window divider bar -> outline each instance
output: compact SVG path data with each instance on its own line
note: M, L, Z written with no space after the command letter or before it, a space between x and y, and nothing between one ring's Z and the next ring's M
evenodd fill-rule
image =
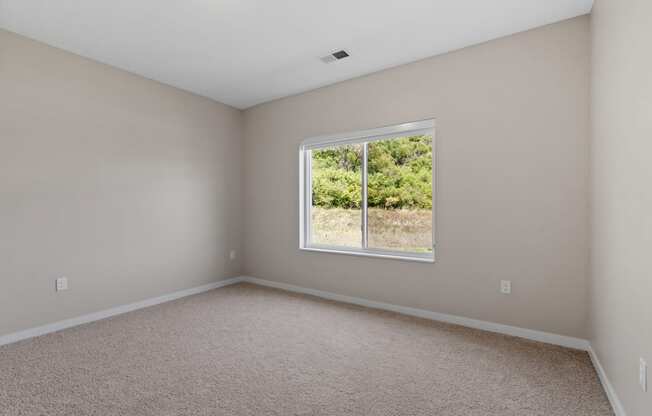
M367 250L368 246L368 142L363 142L362 169L362 205L361 209L362 215L362 248Z
M304 236L306 244L312 244L312 202L313 198L312 191L312 150L309 150L304 153L305 161L304 160L305 168L305 191L306 199L304 203L307 211L304 218L305 230L306 235Z

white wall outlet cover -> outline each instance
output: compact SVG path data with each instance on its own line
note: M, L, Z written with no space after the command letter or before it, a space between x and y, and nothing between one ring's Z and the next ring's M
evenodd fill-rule
M511 292L511 281L505 280L501 280L501 284L500 289L501 287L501 293L506 294L510 294Z
M229 254L229 257L232 261L233 260L236 258L236 250L231 250Z
M642 358L640 358L639 375L639 382L641 387L644 392L647 392L647 365L646 361Z
M56 281L56 291L68 290L68 282L66 277L61 277L63 278L57 278Z

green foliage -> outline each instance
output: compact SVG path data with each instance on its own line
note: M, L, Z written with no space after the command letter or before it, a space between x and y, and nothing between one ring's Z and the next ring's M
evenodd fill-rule
M390 140L371 142L368 146L368 207L420 209L432 209L432 139L428 136L412 136ZM362 145L347 145L313 151L312 168L313 205L328 208L361 208L361 183Z
M336 168L325 168L317 171L313 170L313 205L328 208L361 208L361 181L360 170L356 171L347 170Z

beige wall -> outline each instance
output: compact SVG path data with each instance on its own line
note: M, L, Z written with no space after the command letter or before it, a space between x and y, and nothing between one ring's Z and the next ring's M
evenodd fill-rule
M652 2L648 0L596 0L592 17L593 70L592 77L592 232L591 342L629 416L649 416L652 412L652 369L649 373L650 390L645 394L638 385L639 357L644 357L652 368L652 231Z
M229 248L240 249L240 169L242 113L232 108L5 32L0 33L0 335L238 275L241 262L228 260ZM54 278L67 275L71 290L57 294L54 290Z
M245 112L245 273L254 276L348 295L579 337L587 337L588 219L589 66L589 20L585 16L255 107ZM427 264L298 251L298 145L306 137L375 127L431 117L437 118L437 263ZM513 280L513 294L507 297L499 293L499 280Z
M242 256L229 262L228 249L246 247L244 272L253 276L382 301L579 337L586 337L588 227L589 19L581 17L252 108L243 114L232 108L0 31L0 230L0 274L5 285L0 293L0 335L239 274ZM437 118L437 263L425 264L298 251L298 143L306 137L379 126L430 117ZM55 277L68 276L71 290L57 294L52 290ZM513 280L512 296L498 294L498 281Z

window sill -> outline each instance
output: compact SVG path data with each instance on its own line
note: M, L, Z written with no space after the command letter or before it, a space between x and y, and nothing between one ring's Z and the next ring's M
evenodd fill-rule
M349 250L337 248L311 247L300 247L301 251L319 252L335 254L339 254L355 256L379 258L423 263L435 263L434 253L422 256L389 252L390 253L375 251L369 251Z

